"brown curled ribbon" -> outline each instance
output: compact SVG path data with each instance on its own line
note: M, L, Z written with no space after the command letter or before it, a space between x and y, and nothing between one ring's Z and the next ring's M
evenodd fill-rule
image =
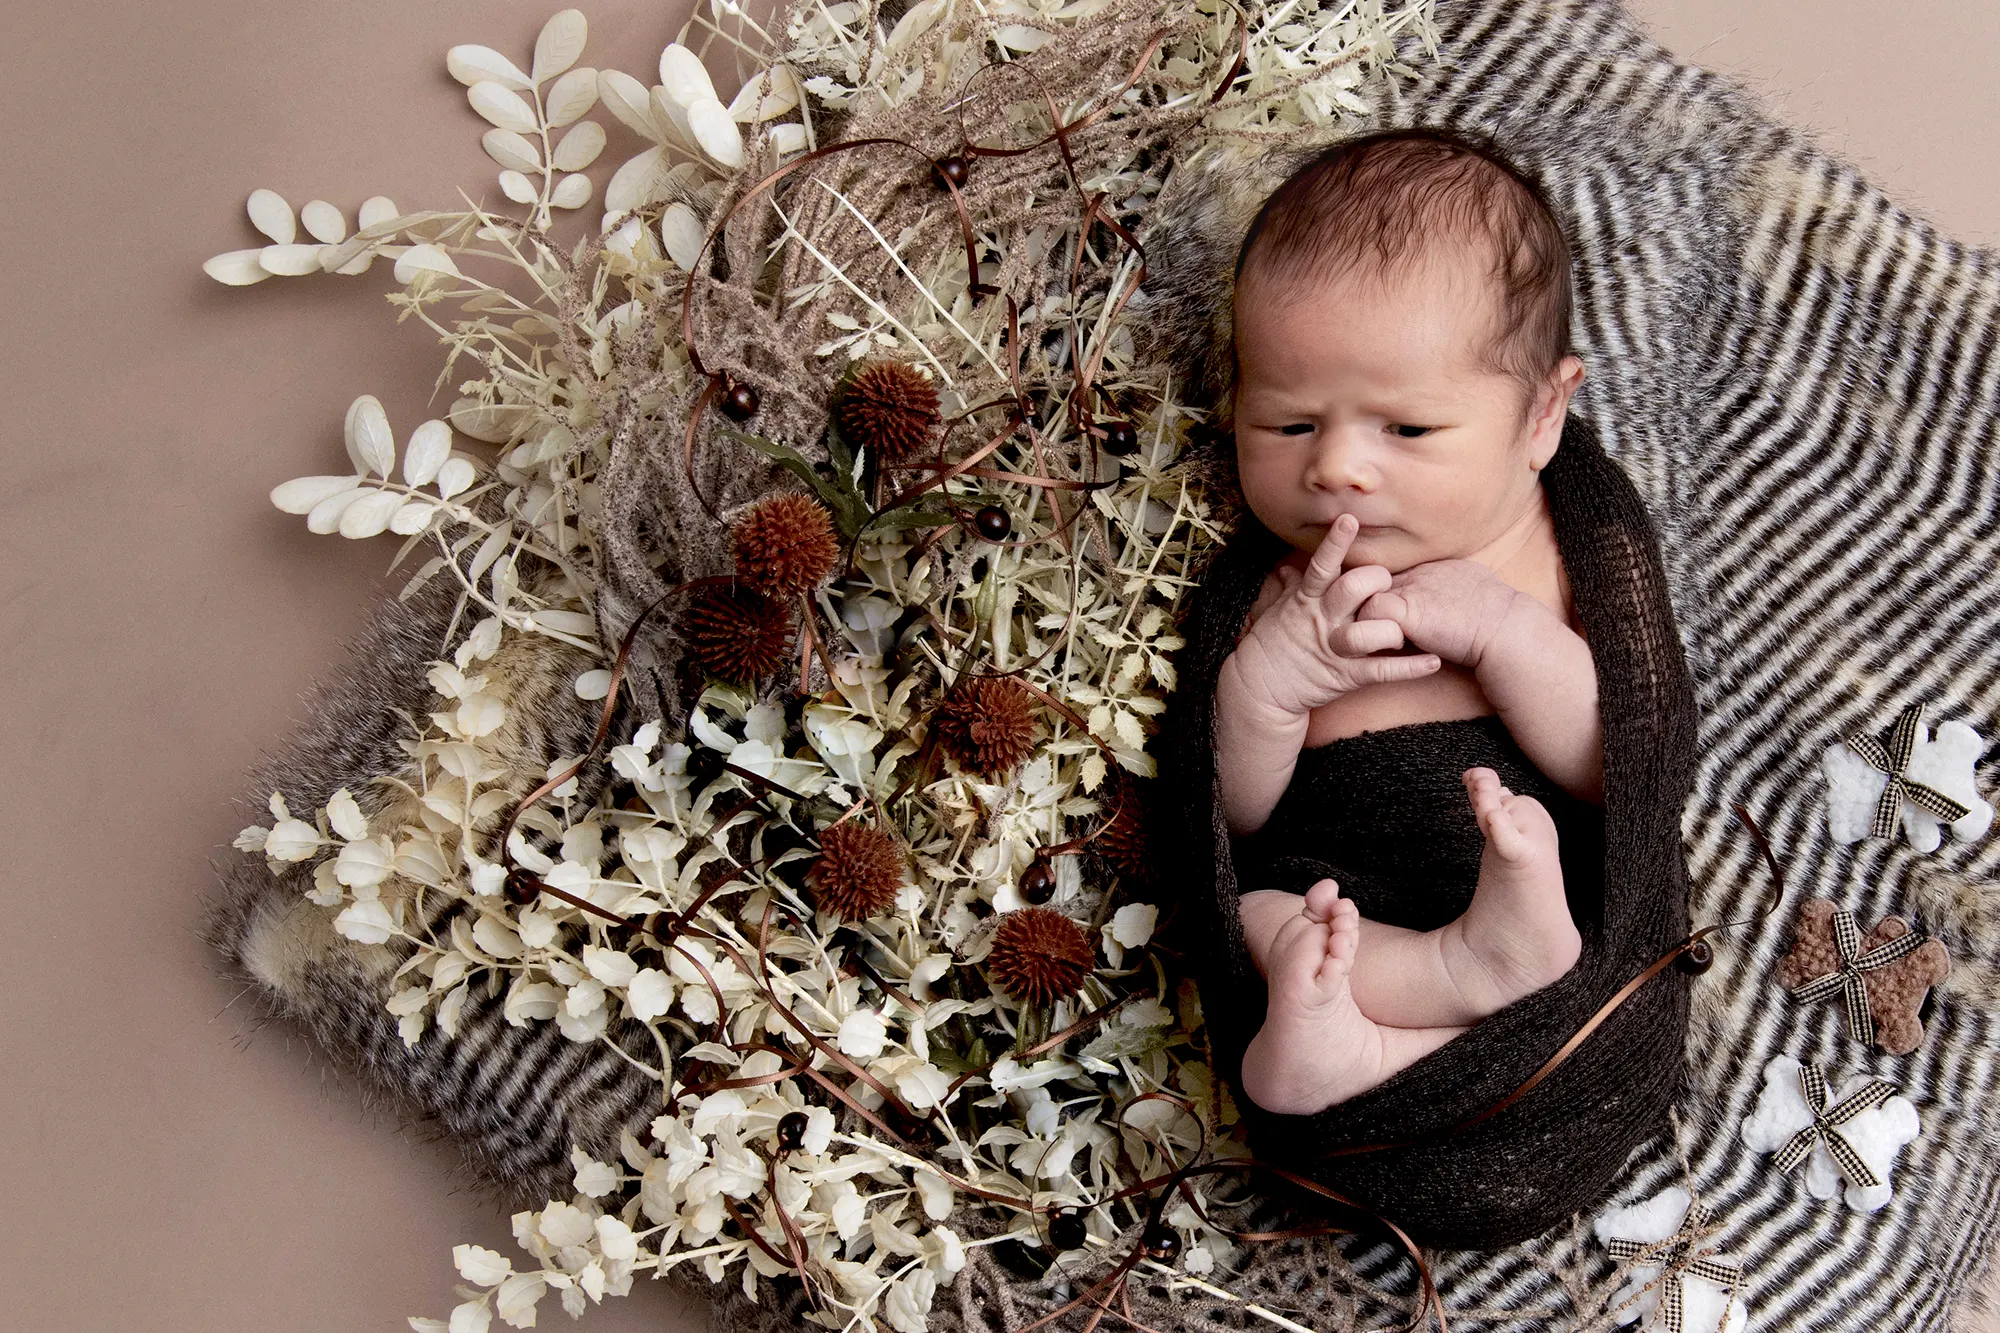
M1814 1121L1799 1131L1776 1152L1773 1161L1780 1171L1790 1172L1809 1157L1816 1144L1823 1144L1838 1166L1841 1174L1852 1184L1868 1189L1882 1183L1840 1128L1867 1111L1881 1106L1899 1093L1895 1086L1877 1078L1838 1104L1830 1105L1831 1093L1826 1078L1816 1064L1801 1064L1800 1077L1804 1096Z
M1843 741L1873 768L1887 775L1887 782L1875 808L1871 836L1879 838L1892 838L1903 801L1907 801L1950 824L1970 814L1971 807L1925 784L1919 783L1905 776L1921 727L1925 707L1922 703L1905 706L1891 729L1888 746L1872 735L1858 732L1845 737Z
M1862 1044L1874 1044L1876 1035L1864 973L1886 966L1914 952L1929 940L1929 936L1913 929L1864 953L1861 948L1862 935L1852 910L1837 907L1832 915L1832 933L1841 962L1836 971L1811 979L1789 991L1799 1001L1811 1003L1840 993L1844 998L1849 1035Z
M1650 1243L1614 1237L1605 1243L1613 1259L1660 1267L1660 1316L1668 1333L1684 1333L1682 1278L1689 1276L1698 1277L1723 1287L1732 1298L1739 1291L1743 1278L1741 1267L1735 1262L1714 1258L1716 1246L1696 1247L1709 1228L1708 1207L1698 1199L1692 1201L1680 1227L1669 1237Z

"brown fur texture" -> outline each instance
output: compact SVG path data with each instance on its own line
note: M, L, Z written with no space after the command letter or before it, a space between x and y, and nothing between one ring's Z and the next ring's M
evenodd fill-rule
M1932 938L1903 958L1862 972L1878 1048L1891 1055L1909 1054L1921 1043L1925 1032L1918 1015L1928 991L1947 977L1952 967L1945 944ZM1831 900L1815 898L1803 904L1794 929L1794 945L1779 967L1779 983L1788 990L1841 970L1842 961L1835 938L1833 920L1837 907ZM1861 939L1862 954L1910 933L1913 927L1901 917L1886 916ZM1846 1002L1836 993L1834 1003Z

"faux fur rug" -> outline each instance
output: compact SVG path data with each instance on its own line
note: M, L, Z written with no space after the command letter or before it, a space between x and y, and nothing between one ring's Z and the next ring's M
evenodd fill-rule
M1672 589L1699 695L1701 772L1685 821L1697 925L1751 912L1769 887L1752 845L1728 812L1741 801L1769 832L1792 884L1787 907L1767 923L1723 936L1715 968L1693 984L1692 1083L1676 1136L1634 1156L1620 1198L1631 1202L1686 1183L1713 1209L1720 1252L1740 1264L1753 1327L1785 1331L1950 1328L1987 1257L2000 1172L1996 1009L2000 988L2000 839L1917 854L1898 839L1838 845L1828 836L1819 751L1846 733L1885 729L1908 702L1992 734L2000 721L2000 458L1995 256L1942 237L1720 77L1673 59L1610 0L1441 0L1442 47L1381 120L1484 128L1542 177L1578 248L1576 344L1590 371L1577 401L1659 518ZM572 1141L608 1159L620 1128L649 1119L658 1090L609 1053L468 1005L456 1042L432 1031L407 1051L382 1003L386 977L329 929L295 883L250 857L229 860L213 938L273 1004L409 1112L435 1118L481 1177L532 1203L566 1193ZM1738 1128L1777 1053L1820 1064L1837 1084L1860 1073L1887 1078L1918 1107L1923 1132L1898 1158L1891 1203L1868 1215L1819 1199L1743 1144ZM1913 1055L1881 1057L1850 1041L1837 1004L1794 1005L1776 980L1797 904L1818 895L1853 908L1864 923L1900 911L1948 942L1955 966ZM386 603L354 660L320 692L314 726L252 776L255 804L274 786L312 804L395 766L396 709L414 710L447 602ZM1227 282L1239 228L1285 166L1217 159L1208 172L1179 174L1143 231L1158 348L1214 389L1226 364ZM1433 1256L1454 1329L1607 1327L1616 1284L1612 1263L1584 1220L1504 1253ZM1253 1244L1229 1288L1314 1330L1385 1326L1407 1316L1409 1264L1386 1245L1313 1239ZM981 1248L931 1314L935 1330L1019 1328L1065 1301L1077 1275L1015 1276ZM1130 1285L1130 1316L1157 1329L1268 1327L1232 1302L1140 1278ZM512 735L526 770L583 748L593 706L548 689L544 714ZM781 1302L750 1306L733 1285L712 1292L724 1326L774 1330L792 1321ZM546 647L491 666L522 682L575 674Z

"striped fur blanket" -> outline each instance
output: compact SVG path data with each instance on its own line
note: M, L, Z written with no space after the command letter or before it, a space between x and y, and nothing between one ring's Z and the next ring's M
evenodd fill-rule
M1722 935L1714 968L1692 985L1691 1082L1675 1131L1631 1160L1619 1199L1643 1200L1676 1183L1696 1188L1714 1213L1716 1249L1739 1265L1752 1328L1790 1330L1961 1328L1990 1247L2000 1178L2000 895L2000 839L1947 844L1928 857L1893 839L1839 845L1829 835L1819 752L1842 735L1883 729L1911 702L1992 735L2000 723L2000 357L1996 257L1943 237L1720 77L1672 58L1612 0L1439 0L1441 47L1380 117L1385 124L1437 123L1486 129L1543 179L1578 248L1576 345L1590 372L1576 401L1656 514L1700 707L1700 774L1684 823L1697 925L1752 914L1769 886L1754 847L1729 812L1740 801L1771 836L1792 889L1775 917ZM602 1049L569 1043L552 1025L507 1026L497 1002L407 1050L382 1002L384 980L300 901L299 885L246 858L229 866L212 937L273 1004L407 1111L438 1121L478 1175L518 1198L567 1194L571 1143L610 1157L620 1128L649 1119L658 1088ZM1877 1213L1850 1212L1746 1148L1738 1130L1775 1054L1818 1063L1836 1081L1871 1073L1894 1083L1918 1108L1923 1130L1897 1161L1894 1200ZM1913 1055L1884 1057L1849 1040L1838 1004L1796 1005L1779 992L1778 969L1800 901L1829 897L1868 922L1899 912L1948 943L1955 962ZM1158 347L1196 383L1218 388L1227 363L1227 284L1239 227L1283 167L1218 163L1205 175L1177 176L1143 231ZM433 650L448 598L386 603L348 669L320 689L315 727L253 775L257 801L275 785L317 802L396 763L396 713ZM1508 1252L1432 1255L1453 1328L1583 1329L1609 1326L1619 1276L1585 1219ZM1414 1282L1408 1261L1384 1243L1316 1238L1254 1244L1230 1289L1315 1330L1387 1326L1408 1315ZM1018 1329L1068 1299L1060 1274L1031 1280L982 1257L937 1297L933 1329ZM1217 1331L1252 1326L1237 1303L1134 1280L1129 1315L1150 1327ZM582 752L592 708L560 691L521 747L547 756ZM777 1329L793 1315L773 1302L754 1308L731 1285L712 1294L724 1326ZM1249 1224L1283 1224L1273 1203L1245 1211ZM550 664L518 659L492 668L529 677Z

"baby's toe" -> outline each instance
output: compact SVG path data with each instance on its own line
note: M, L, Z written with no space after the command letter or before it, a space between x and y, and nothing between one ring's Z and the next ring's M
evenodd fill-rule
M1305 914L1316 921L1323 922L1330 920L1337 904L1345 901L1340 898L1337 883L1331 879L1322 879L1309 888L1304 896Z

